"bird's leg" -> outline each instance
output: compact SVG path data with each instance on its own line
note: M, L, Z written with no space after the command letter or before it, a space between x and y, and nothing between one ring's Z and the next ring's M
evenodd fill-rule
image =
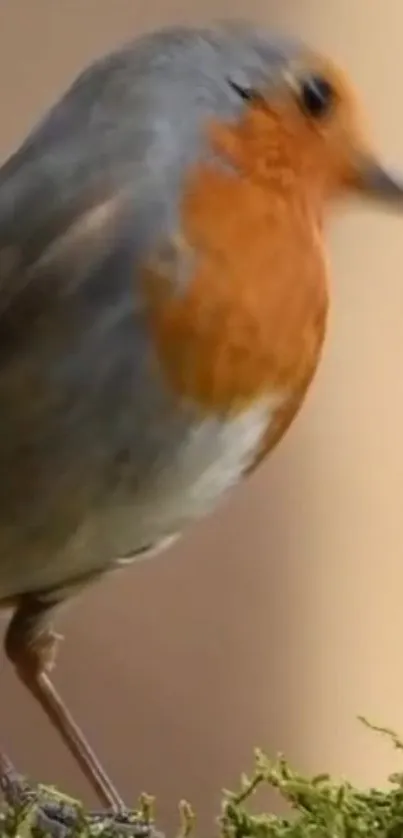
M8 657L13 664L20 679L39 703L67 746L83 772L104 805L116 812L126 810L123 801L93 752L83 733L75 722L53 684L49 674L54 664L57 644L57 639L48 620L50 612L55 603L42 602L39 598L27 595L22 597L9 625L5 639L5 650Z

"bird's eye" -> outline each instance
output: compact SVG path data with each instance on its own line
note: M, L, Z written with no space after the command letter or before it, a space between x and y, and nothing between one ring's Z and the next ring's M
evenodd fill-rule
M315 119L319 119L327 115L331 110L335 101L335 90L327 79L318 75L312 75L300 80L299 86L299 94L301 106L304 112Z

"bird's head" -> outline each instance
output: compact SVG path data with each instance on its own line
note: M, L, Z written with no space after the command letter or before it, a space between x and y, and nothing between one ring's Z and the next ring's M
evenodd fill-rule
M388 204L403 206L403 180L384 167L371 146L364 113L355 91L346 74L331 61L294 39L274 37L255 25L238 21L230 21L204 28L168 28L145 38L136 58L145 70L144 76L139 75L140 94L148 97L148 114L156 114L153 127L159 138L155 145L161 158L178 158L182 164L193 150L195 154L206 125L215 127L215 147L238 169L248 169L248 175L262 181L272 180L293 186L304 185L309 197L323 199L355 194Z
M372 147L361 102L347 75L334 63L297 39L277 36L250 22L229 20L202 27L167 27L142 36L106 64L102 97L109 112L127 99L127 117L113 128L125 139L134 112L137 142L144 143L150 170L158 184L166 188L210 151L213 136L214 149L238 171L247 170L248 176L261 181L276 181L277 186L305 187L307 198L323 200L353 194L403 208L403 170L401 178L384 166Z
M249 26L229 24L223 27L223 64L221 71L228 86L228 97L242 102L234 120L213 122L213 138L215 145L238 170L246 172L249 177L283 193L286 199L293 193L302 192L309 203L318 202L318 209L323 209L333 199L356 196L403 210L403 171L401 177L383 164L371 142L365 113L358 96L346 73L329 59L294 41L289 40L275 42ZM240 45L238 64L228 48L229 42L235 52L237 37Z

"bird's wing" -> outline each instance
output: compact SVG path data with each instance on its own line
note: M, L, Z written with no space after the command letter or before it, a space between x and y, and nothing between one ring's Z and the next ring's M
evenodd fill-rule
M163 446L173 445L182 432L174 408L155 370L155 360L146 322L141 286L141 266L156 242L163 241L172 223L174 202L161 179L169 166L145 120L136 124L136 108L125 124L129 93L113 104L105 117L91 103L99 78L91 81L67 95L0 171L0 468L0 553L9 549L5 539L23 538L23 530L50 534L54 520L55 538L59 542L92 505L102 504L108 493L114 492L126 473L133 486L140 484Z

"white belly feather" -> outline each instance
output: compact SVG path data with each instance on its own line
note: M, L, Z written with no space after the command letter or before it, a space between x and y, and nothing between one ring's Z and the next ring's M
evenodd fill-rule
M171 543L191 522L211 512L223 495L237 483L245 470L251 464L262 441L282 400L277 397L266 397L235 417L225 420L214 418L206 419L191 430L187 439L178 451L175 461L170 463L169 468L159 474L158 478L134 508L115 510L116 528L131 529L133 533L133 544L140 539L141 543L154 545L151 550L141 554L138 558L151 556ZM134 560L134 556L120 560L124 563Z

